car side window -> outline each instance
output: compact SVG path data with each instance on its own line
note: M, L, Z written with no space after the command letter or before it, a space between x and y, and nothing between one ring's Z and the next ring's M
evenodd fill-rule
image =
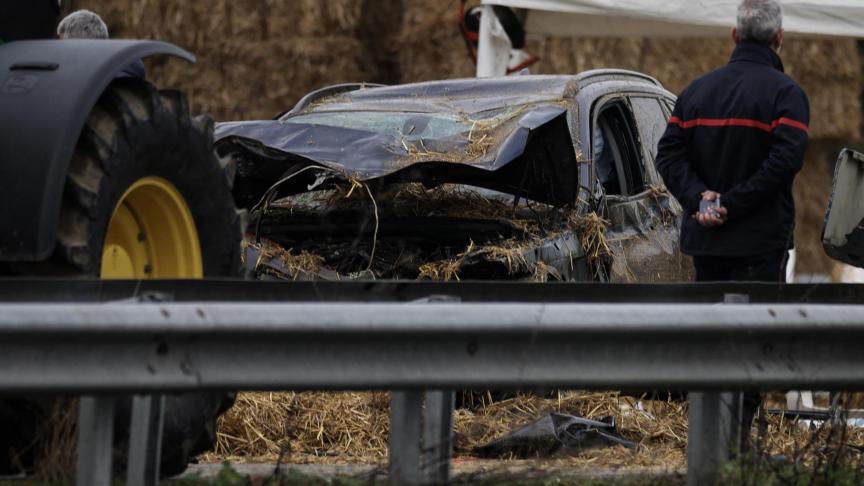
M602 105L597 116L593 134L593 148L596 176L607 195L630 196L645 191L645 172L638 146L633 117L627 104L621 99Z
M668 119L662 108L658 99L653 97L631 97L631 103L638 127L640 138L646 153L651 163L656 159L658 143L664 134L668 124Z

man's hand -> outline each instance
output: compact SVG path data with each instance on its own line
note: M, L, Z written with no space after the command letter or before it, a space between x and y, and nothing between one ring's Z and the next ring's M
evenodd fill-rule
M708 201L715 201L722 196L721 195L721 194L717 192L709 190L705 190L701 195L703 200Z
M712 208L709 210L704 212L700 211L693 215L699 224L707 228L719 226L725 223L728 213L726 208L721 206L717 208ZM718 200L721 195L714 191L708 191L702 192L702 200L712 202Z

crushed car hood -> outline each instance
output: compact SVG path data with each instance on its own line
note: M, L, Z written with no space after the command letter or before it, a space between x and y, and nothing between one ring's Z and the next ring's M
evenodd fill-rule
M420 182L430 187L446 183L475 185L559 206L576 203L579 185L576 152L568 124L567 109L562 97L567 85L558 77L540 78L529 83L485 82L474 80L452 81L369 89L332 96L312 103L277 120L219 123L216 128L217 150L221 156L233 154L238 161L238 182L246 193L261 193L280 178L311 166L325 167L340 177L363 182ZM315 180L314 170L280 186L280 196L306 191Z

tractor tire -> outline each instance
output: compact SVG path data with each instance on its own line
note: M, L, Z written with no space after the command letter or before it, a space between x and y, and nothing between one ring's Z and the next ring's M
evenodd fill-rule
M227 173L213 154L213 123L209 117L190 118L186 97L180 91L157 91L147 82L131 78L123 78L115 81L102 96L90 116L82 133L69 169L60 220L55 268L66 263L73 274L95 277L108 277L102 256L112 257L103 247L111 221L120 200L134 184L146 179L154 179L173 186L188 206L197 228L202 267L201 275L192 275L183 268L134 268L134 274L146 277L236 277L240 275L240 250L243 228L242 213L235 208ZM160 235L137 235L144 240Z
M213 121L208 117L191 117L185 94L170 90L157 91L149 82L133 78L117 78L103 93L84 126L69 167L64 193L55 252L48 261L15 266L15 274L91 278L210 278L241 276L241 244L246 214L236 209L231 191L233 172L221 166L213 151ZM170 394L166 400L162 466L163 476L182 473L191 458L215 445L215 418L233 404L233 394L217 393ZM120 421L129 415L129 400L118 403L117 443L118 454L128 441L128 422ZM0 438L0 456L14 438Z

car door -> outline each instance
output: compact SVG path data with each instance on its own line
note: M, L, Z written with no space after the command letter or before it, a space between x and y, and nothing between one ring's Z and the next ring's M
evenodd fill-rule
M864 196L864 154L845 148L841 153L836 164L832 188L822 232L823 247L829 256L841 262L864 269L864 205L860 204Z
M609 221L607 236L613 255L609 278L612 282L662 282L692 280L692 261L680 252L679 239L682 208L668 192L654 165L658 141L665 130L668 114L658 97L648 94L635 93L626 95L618 94L602 98L594 105L592 132L592 150L598 189L604 196L604 216Z

